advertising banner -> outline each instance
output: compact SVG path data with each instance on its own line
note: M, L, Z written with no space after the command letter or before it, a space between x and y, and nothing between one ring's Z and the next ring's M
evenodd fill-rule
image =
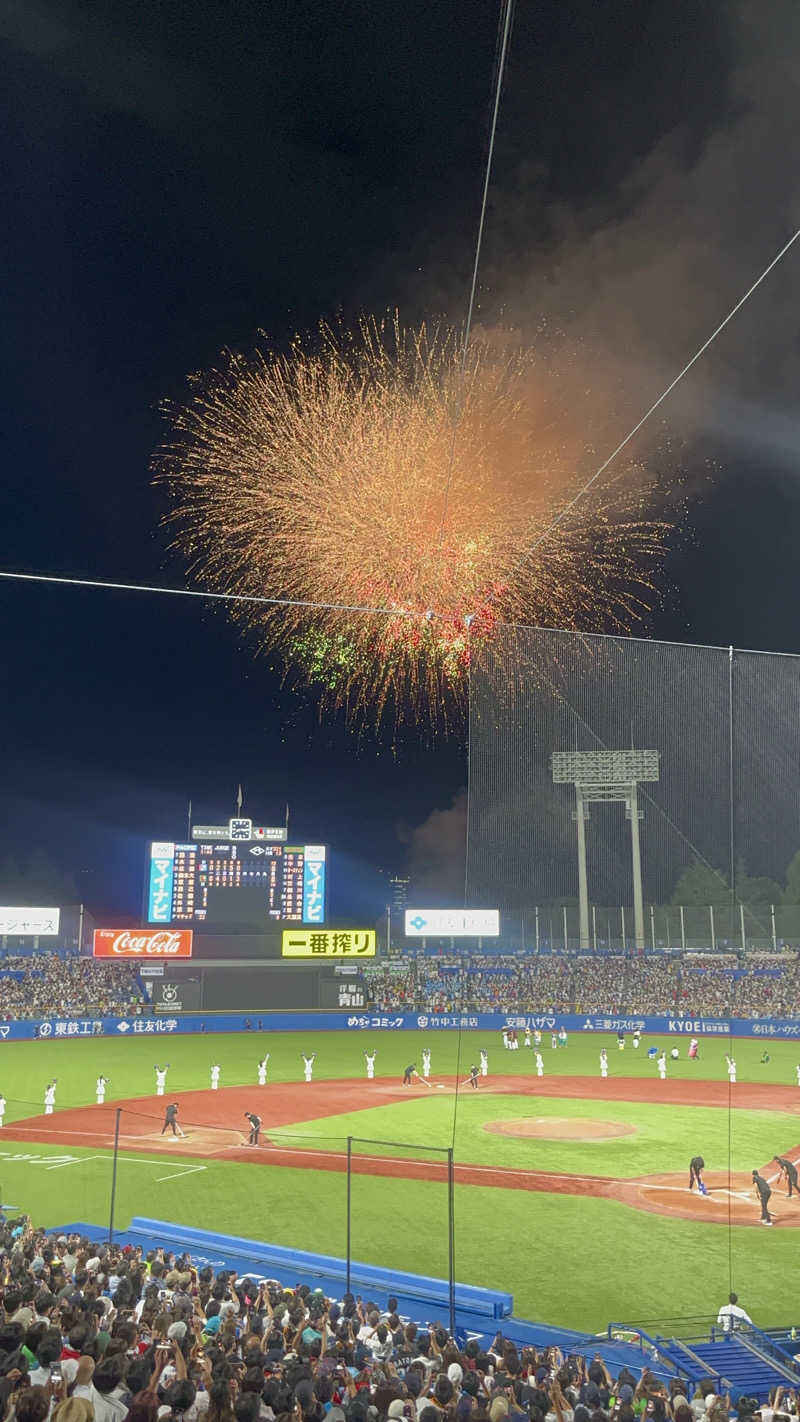
M98 958L110 958L147 959L152 958L180 959L192 958L192 930L154 929L98 929L93 934L93 957Z
M58 936L60 921L60 909L56 907L0 907L0 936L10 935L19 936Z
M376 956L376 930L334 930L283 930L281 954L283 958L317 960L329 958L370 958Z
M429 1014L405 1011L293 1011L262 1013L196 1013L169 1014L163 1009L156 1015L70 1019L43 1019L0 1022L0 1057L5 1043L22 1040L57 1040L102 1036L117 1037L160 1036L190 1033L243 1032L247 1033L345 1031L357 1034L367 1031L407 1031L430 1032L467 1030L499 1033L505 1028L549 1032L563 1030L576 1034L610 1032L641 1033L641 1049L651 1045L663 1045L675 1035L800 1040L800 1019L688 1019L660 1017L562 1014L543 1012L511 1014Z
M486 909L474 910L405 909L404 932L407 937L498 937L500 932L499 921L499 910Z
M181 981L169 981L161 979L154 983L153 1006L156 1013L174 1013L197 1012L202 1006L202 992L199 978L184 978L181 974Z

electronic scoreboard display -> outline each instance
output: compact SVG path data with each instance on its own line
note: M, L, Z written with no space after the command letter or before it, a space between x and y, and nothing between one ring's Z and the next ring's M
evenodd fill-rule
M267 920L319 925L325 922L327 893L327 851L325 845L297 845L213 840L203 843L151 842L148 859L147 922L163 924L213 923L215 905L234 902L240 890L242 900L257 901Z

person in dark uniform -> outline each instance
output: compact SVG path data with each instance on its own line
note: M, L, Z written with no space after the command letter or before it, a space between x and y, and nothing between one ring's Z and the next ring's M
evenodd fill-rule
M779 1165L782 1174L786 1179L788 1187L788 1197L791 1198L793 1193L800 1194L800 1190L798 1187L798 1172L794 1163L787 1158L774 1157L774 1161Z
M179 1136L183 1137L184 1133L177 1123L177 1117L179 1108L177 1103L172 1103L166 1107L165 1118L161 1132L162 1136L168 1129L171 1129L173 1136Z
M403 1077L403 1085L412 1084L412 1078L417 1075L417 1070L415 1064L410 1064L405 1069Z
M702 1172L706 1166L702 1156L697 1155L690 1160L689 1169L689 1189L692 1190L695 1183L697 1184L699 1192L703 1195L707 1195L707 1190L702 1178Z
M473 1089L477 1089L479 1084L479 1070L478 1066L473 1064L470 1069L470 1084Z
M250 1112L244 1112L245 1116L250 1123L250 1129L247 1146L257 1146L259 1142L260 1129L262 1124L261 1119L257 1114Z
M760 1223L771 1226L773 1222L770 1217L768 1203L772 1193L771 1188L767 1181L761 1176L757 1170L752 1170L752 1180L761 1205L761 1212Z

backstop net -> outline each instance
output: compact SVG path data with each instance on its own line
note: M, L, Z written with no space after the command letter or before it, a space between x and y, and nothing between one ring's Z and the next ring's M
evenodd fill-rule
M477 652L471 671L467 903L502 908L505 936L528 951L582 947L778 948L800 934L800 657L506 626Z

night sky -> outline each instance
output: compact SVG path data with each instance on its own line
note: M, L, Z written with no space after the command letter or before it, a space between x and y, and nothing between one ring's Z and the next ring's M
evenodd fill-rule
M320 320L397 309L409 323L439 312L458 322L464 316L488 133L499 7L469 0L225 2L0 0L2 228L0 568L183 586L185 571L160 528L165 494L151 485L150 458L163 432L159 401L183 396L186 374L212 364L223 347L250 349L261 328L278 348ZM798 18L791 6L577 0L569 5L517 0L489 210L478 318L534 332L545 318L616 365L627 414L640 415L797 226ZM320 724L314 703L283 690L268 658L254 658L223 613L195 600L5 583L0 586L2 805L0 859L43 849L73 875L81 897L102 915L137 913L146 838L182 836L190 795L197 822L228 817L241 781L247 814L272 824L290 803L292 835L332 844L334 911L374 915L386 900L379 870L395 871L459 822L445 814L467 780L464 745L354 740L343 724ZM646 631L672 639L798 650L797 320L800 250L793 250L667 408L655 431L665 484L680 476L686 508L662 603Z

